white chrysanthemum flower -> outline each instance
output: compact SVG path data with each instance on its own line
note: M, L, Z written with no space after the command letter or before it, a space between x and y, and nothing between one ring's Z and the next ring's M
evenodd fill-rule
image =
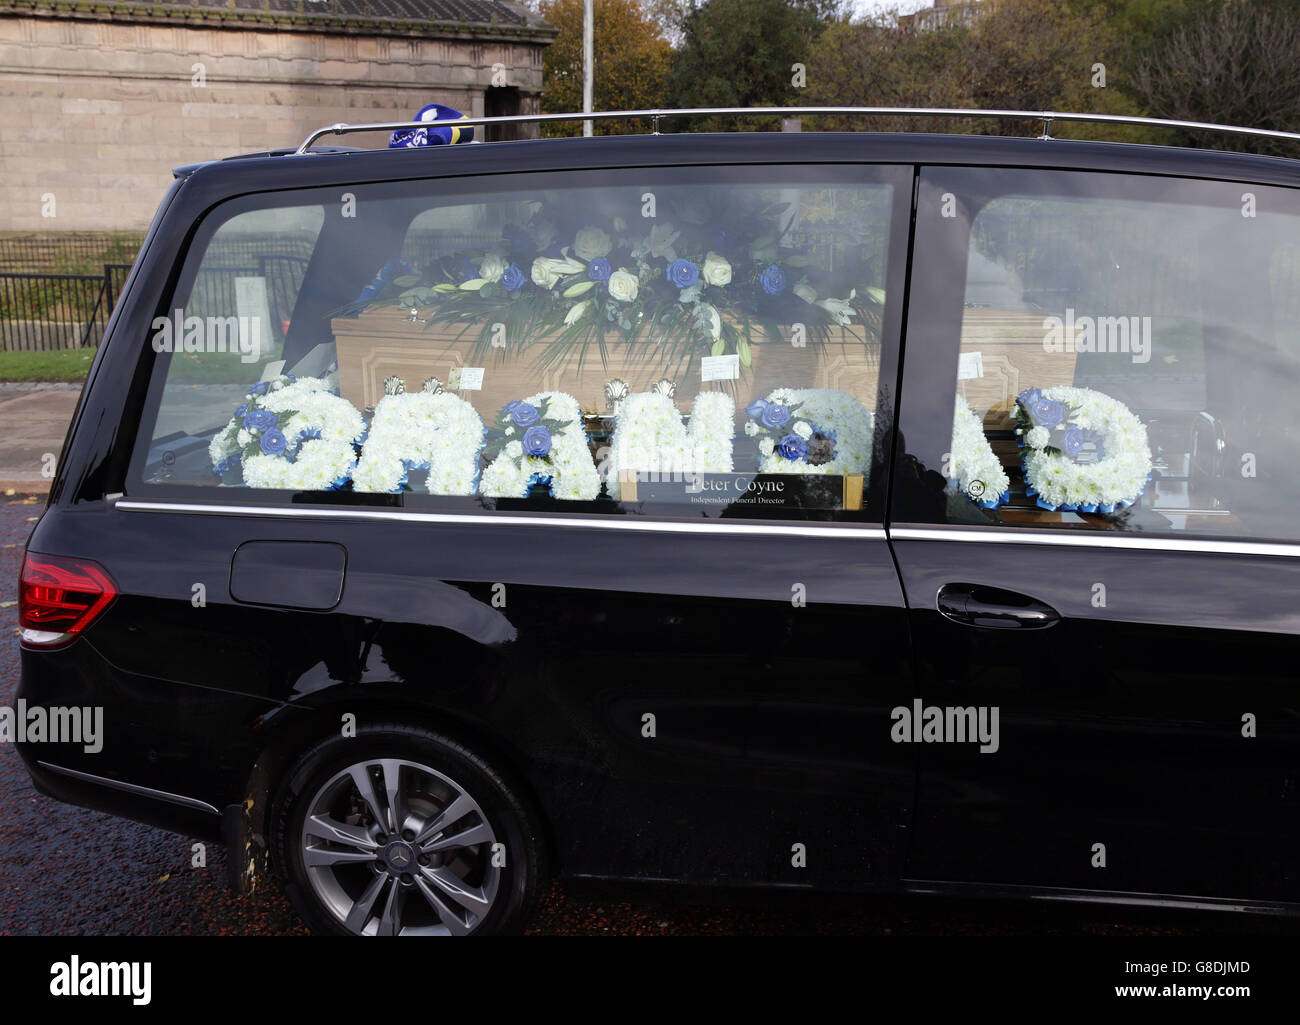
M643 473L728 473L733 469L732 442L735 431L735 408L731 397L721 392L700 392L694 400L688 427L669 396L657 393L635 393L625 399L617 417L609 459L610 476L616 478L621 470Z

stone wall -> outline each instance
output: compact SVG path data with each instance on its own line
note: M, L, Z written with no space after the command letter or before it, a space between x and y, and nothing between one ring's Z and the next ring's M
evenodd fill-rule
M137 229L146 227L172 177L172 166L263 149L297 146L314 128L338 122L401 120L435 100L482 117L486 87L502 82L521 91L521 113L535 112L541 88L543 41L484 26L430 38L78 20L46 16L0 15L0 231L39 230ZM370 135L336 140L347 145L382 145L384 136Z

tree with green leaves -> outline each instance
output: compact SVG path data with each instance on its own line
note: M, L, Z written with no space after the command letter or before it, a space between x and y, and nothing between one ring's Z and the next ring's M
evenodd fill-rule
M672 49L655 22L635 0L597 0L593 13L593 105L596 110L642 109L664 106ZM542 109L544 113L582 111L583 85L583 0L541 0L537 8L546 20L560 29L557 39L544 51ZM648 126L596 120L592 129L598 134L648 130ZM581 135L581 122L545 125L543 135Z
M836 16L836 4L827 0L709 0L688 13L682 25L683 43L675 55L669 85L672 106L679 107L731 107L793 105L802 100L807 79L807 64L814 44ZM728 120L709 127L738 129L755 125Z

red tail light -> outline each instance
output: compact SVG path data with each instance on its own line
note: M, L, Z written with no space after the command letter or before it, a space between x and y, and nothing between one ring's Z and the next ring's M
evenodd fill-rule
M45 555L29 552L25 555L20 575L19 600L19 618L23 643L30 647L55 647L68 643L85 630L110 604L118 593L112 578L100 565L91 560Z

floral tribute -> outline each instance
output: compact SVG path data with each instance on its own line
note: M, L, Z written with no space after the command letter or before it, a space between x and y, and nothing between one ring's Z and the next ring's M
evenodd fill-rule
M334 378L281 376L254 384L228 423L210 442L209 455L215 473L221 477L237 463L242 466L243 483L246 487L299 490L336 490L348 483L356 463L356 447L366 439L367 422L352 404L336 394Z
M560 392L548 391L507 403L488 432L484 457L489 462L481 477L480 494L497 497L527 497L535 485L546 487L554 498L568 500L593 500L600 494L601 482L590 452L578 402L573 396Z
M961 396L957 396L955 405L949 483L982 508L992 509L1009 499L1010 480L986 437L979 418Z
M370 432L352 478L355 491L396 493L406 489L411 469L427 469L426 490L434 495L471 495L475 490L486 433L483 422L471 404L456 395L443 391L441 383L430 377L418 393L405 393L400 381L386 381L386 393L376 406Z
M1146 427L1122 402L1090 389L1055 385L1046 389L1030 388L1018 395L1015 412L1028 494L1044 509L1112 514L1117 508L1133 505L1141 495L1151 478L1152 463Z
M701 392L695 398L687 427L666 388L656 391L632 394L623 399L616 418L608 465L608 478L611 489L616 488L620 470L654 475L690 473L731 473L734 467L733 442L735 431L735 404L728 394L711 391Z
M484 353L492 351L495 325L505 325L505 348L523 347L546 334L544 360L553 361L595 345L603 360L608 336L652 347L666 361L735 353L743 366L751 366L754 328L760 328L771 338L785 337L779 325L801 323L813 344L823 344L839 326L865 343L877 332L885 292L871 284L866 266L828 268L810 251L799 249L788 241L793 215L785 203L683 202L673 209L666 195L653 216L646 216L640 192L629 192L616 210L593 210L590 203L534 202L520 223L507 224L498 245L442 255L421 271L391 260L361 296L340 313L355 313L372 303L395 305L426 324L482 324L477 343Z
M763 473L827 474L832 475L869 474L873 439L873 414L849 394L831 389L777 389L764 398L755 399L745 410L750 419L745 425L745 434L757 442L759 471Z

